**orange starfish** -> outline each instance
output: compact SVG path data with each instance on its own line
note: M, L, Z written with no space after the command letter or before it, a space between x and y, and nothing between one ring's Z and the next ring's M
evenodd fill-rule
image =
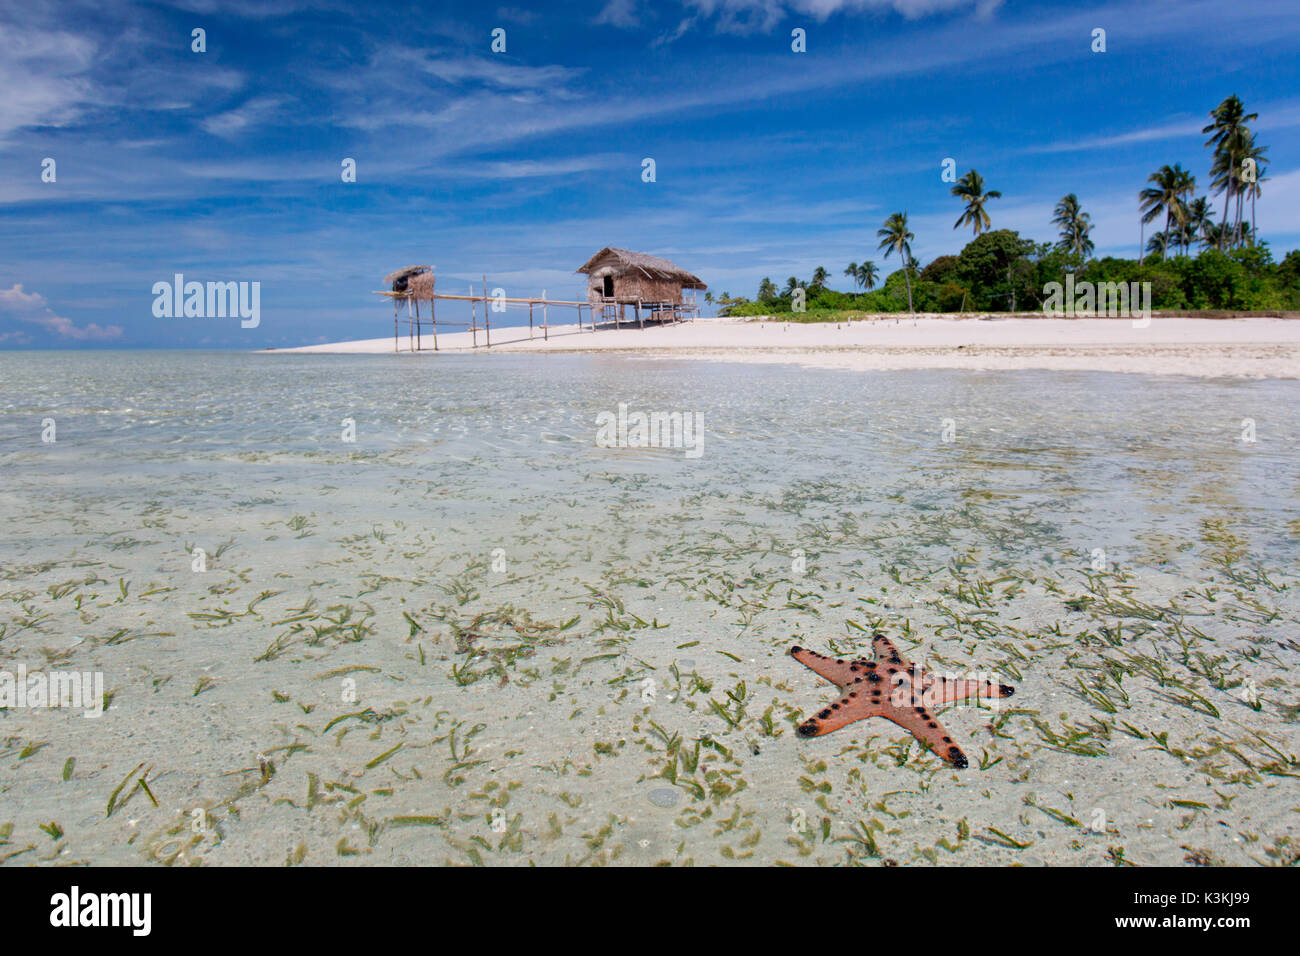
M797 660L840 688L845 697L797 727L798 735L806 738L824 735L855 721L871 717L884 717L908 731L925 746L959 769L968 767L968 759L930 712L932 707L968 698L1006 698L1015 692L1009 685L973 680L953 680L928 674L919 667L903 659L895 645L880 632L872 636L875 661L862 658L847 661L828 657L798 646L792 648L790 653Z

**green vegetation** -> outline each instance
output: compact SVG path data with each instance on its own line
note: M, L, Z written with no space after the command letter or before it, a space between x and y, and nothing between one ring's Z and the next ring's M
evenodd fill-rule
M1255 206L1267 159L1247 124L1257 119L1234 94L1211 110L1206 147L1212 149L1211 190L1224 199L1221 221L1215 221L1215 209L1209 196L1196 197L1196 177L1179 163L1167 164L1151 174L1138 196L1141 206L1139 259L1093 258L1092 223L1075 193L1066 194L1054 207L1052 223L1060 233L1056 243L1038 243L1010 230L992 230L987 201L1002 196L971 169L950 190L964 205L954 229L970 225L976 236L958 255L942 255L923 268L911 255L912 234L905 212L891 214L877 233L886 260L896 253L902 264L877 288L878 274L874 262L850 263L842 272L853 282L853 292L842 292L827 288L828 270L819 267L807 283L790 276L783 291L769 278L762 279L755 299L706 296L726 316L788 315L795 321L831 321L868 313L1033 311L1043 308L1047 283L1063 283L1070 272L1077 282L1108 283L1151 282L1151 309L1167 311L1218 310L1300 310L1300 249L1289 252L1279 263L1255 230ZM1162 222L1163 228L1147 237L1146 226ZM797 310L802 288L804 311Z

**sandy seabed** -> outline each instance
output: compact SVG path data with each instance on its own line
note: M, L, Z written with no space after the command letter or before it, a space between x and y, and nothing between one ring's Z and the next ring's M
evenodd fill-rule
M0 865L672 864L931 865L1290 865L1300 859L1296 808L1300 509L1300 383L1290 379L924 370L855 376L796 365L778 348L770 365L665 360L671 350L490 356L428 364L377 355L345 358L185 352L0 354L3 553L0 563L0 671L102 678L103 714L0 699ZM963 679L993 675L1017 689L998 709L957 704L936 716L970 760L958 771L879 718L806 741L794 730L839 693L789 655L794 644L846 658L869 652L877 629L926 670ZM708 425L704 455L598 444L597 416L624 403L653 410L685 404ZM581 336L619 342L755 331L703 324ZM758 336L836 335L834 330L759 325ZM58 420L58 442L40 441L42 418Z

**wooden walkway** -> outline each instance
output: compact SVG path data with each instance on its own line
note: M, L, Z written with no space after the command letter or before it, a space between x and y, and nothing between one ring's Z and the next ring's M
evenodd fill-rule
M434 304L436 300L469 302L471 306L471 323L442 323L446 326L466 328L472 332L473 349L478 347L477 334L483 330L487 349L491 347L490 314L496 304L521 308L526 305L529 313L529 338L533 339L535 326L535 309L541 308L541 328L545 340L549 340L549 306L576 309L578 330L583 329L582 310L588 309L590 331L596 332L595 305L589 301L548 299L544 289L541 297L531 298L488 296L485 276L482 295L466 294L436 293L420 294L409 292L377 291L373 294L392 298L394 306L394 351L400 351L399 327L403 319L400 313L401 302L405 301L409 351L422 351L422 338L427 324L432 334L433 350L438 351L437 335L438 325ZM601 298L600 305L602 322L612 321L617 329L627 320L626 311L630 305L634 312L633 321L642 329L647 318L653 321L684 321L698 316L698 306L693 300L680 303L647 303L639 299ZM420 301L428 302L428 317L421 316ZM479 324L478 308L481 304L483 312L482 325Z

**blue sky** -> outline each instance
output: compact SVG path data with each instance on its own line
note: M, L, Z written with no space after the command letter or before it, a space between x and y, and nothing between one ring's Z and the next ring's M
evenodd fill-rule
M1271 159L1256 215L1276 257L1300 245L1300 6L1293 0L1159 0L1106 4L973 0L597 0L591 3L362 4L239 0L109 4L0 2L0 348L185 347L251 348L377 337L391 330L391 310L373 292L387 271L412 263L435 263L443 291L464 292L483 275L510 294L575 298L583 286L574 270L605 244L663 255L701 276L713 292L752 296L761 278L806 277L823 264L842 288L848 261L883 261L874 232L890 212L908 211L921 262L961 249L971 233L952 229L960 207L939 174L947 156L1004 194L989 205L994 226L1048 241L1052 205L1074 191L1094 220L1097 254L1135 255L1138 239L1137 192L1158 165L1181 161L1207 193L1209 158L1200 130L1211 107L1233 92L1261 117L1254 126ZM152 286L178 273L188 280L261 282L261 321L154 317ZM1106 53L1091 52L1093 28L1106 29ZM341 181L342 159L356 160L357 182ZM791 51L793 29L806 30L806 54ZM643 158L655 159L657 182L642 182ZM193 29L206 30L206 53L191 51ZM56 182L42 182L43 159L55 159ZM494 29L505 30L506 52L491 52Z

